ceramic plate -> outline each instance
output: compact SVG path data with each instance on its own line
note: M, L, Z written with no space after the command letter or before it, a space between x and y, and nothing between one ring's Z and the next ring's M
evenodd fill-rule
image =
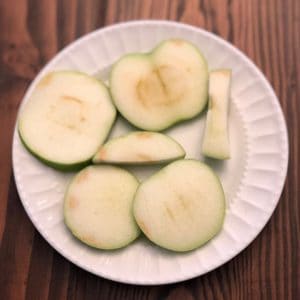
M109 252L92 249L73 238L63 223L63 197L66 186L73 174L64 174L47 167L30 155L23 147L15 130L13 144L13 167L19 195L27 213L35 226L52 247L73 263L94 274L117 281L135 284L160 284L181 281L203 274L227 262L245 248L260 232L274 211L282 190L287 170L288 152L287 131L283 115L277 98L267 80L253 63L243 54L229 43L210 33L194 27L173 22L161 21L136 21L110 26L87 35L68 46L52 59L32 83L23 100L22 105L27 101L40 78L49 71L55 70L76 69L106 80L112 63L125 53L149 51L162 40L174 37L183 38L197 45L206 58L210 69L221 68L231 68L233 73L230 114L230 123L231 159L223 162L217 162L203 158L200 153L200 149L205 119L205 113L190 121L179 124L165 132L177 140L186 149L187 157L206 161L219 174L226 194L227 208L224 226L219 235L198 250L181 254L165 251L141 238L126 248ZM113 129L111 136L117 136L132 129L124 120L119 119ZM139 178L144 179L156 170L155 167L136 167L131 169Z

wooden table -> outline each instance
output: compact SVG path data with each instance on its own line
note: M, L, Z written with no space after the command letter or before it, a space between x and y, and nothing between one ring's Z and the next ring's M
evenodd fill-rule
M300 61L300 0L189 0L131 0L81 0L47 0L0 0L0 130L1 134L0 163L0 299L178 299L286 299L300 299L300 220L299 169ZM290 155L288 177L278 206L273 216L261 233L250 246L234 259L209 274L184 282L170 285L149 287L120 284L92 275L70 263L50 247L35 229L26 214L19 199L13 177L11 162L11 145L13 129L18 107L26 89L39 70L62 48L80 36L95 29L117 22L141 18L176 20L207 29L228 40L248 55L258 66L269 79L277 94L287 120L290 140Z

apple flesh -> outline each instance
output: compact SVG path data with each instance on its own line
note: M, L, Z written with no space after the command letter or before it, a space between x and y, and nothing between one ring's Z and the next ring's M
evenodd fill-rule
M107 136L115 119L116 114L116 110L112 103L108 90L104 84L92 77L82 73L70 71L49 72L37 85L31 95L30 99L25 104L20 113L18 121L18 129L21 140L27 149L39 159L50 166L62 170L73 170L81 167L88 163Z
M222 186L216 174L205 164L195 160L179 160L170 164L139 185L135 197L133 209L136 221L142 231L151 241L160 246L167 249L180 252L192 250L201 246L211 239L221 230L225 213L225 199Z
M169 136L160 133L145 131L137 131L108 141L106 144L102 145L93 158L93 163L102 163L127 164L151 164L168 162L185 157L185 152L181 145Z
M115 104L120 113L131 123L135 126L142 129L152 131L160 131L169 127L178 122L192 118L201 112L204 108L207 102L208 74L207 63L198 49L193 45L187 41L176 39L171 39L163 42L155 48L152 52L145 54L129 54L124 56L118 61L113 66L110 77L110 85L112 97Z
M230 149L228 129L228 115L230 94L231 72L232 71L224 69L222 70L216 70L211 72L209 78L209 102L205 128L202 147L202 153L209 157L222 160L230 158Z
M78 173L71 182L65 196L64 205L64 217L65 223L75 237L87 245L100 249L115 249L123 247L129 244L139 236L140 231L134 219L132 212L132 206L135 193L139 183L137 179L129 172L120 168L112 166L89 166Z

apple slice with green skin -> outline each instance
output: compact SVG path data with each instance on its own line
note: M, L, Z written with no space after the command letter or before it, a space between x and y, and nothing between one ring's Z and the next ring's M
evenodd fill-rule
M228 128L228 116L230 92L231 76L231 70L221 69L210 72L209 81L209 102L205 128L202 147L202 153L209 157L222 160L230 158L230 150Z
M78 173L71 182L67 190L64 201L64 217L65 223L72 233L76 237L84 243L90 246L100 249L115 249L123 247L129 244L139 236L140 232L133 216L132 209L134 195L139 184L138 180L130 173L122 168L106 165L104 166L89 166Z
M116 116L116 110L111 100L108 90L103 83L92 77L82 73L70 71L60 71L47 74L36 86L30 98L21 111L18 122L18 128L19 134L23 143L28 150L38 158L50 166L65 171L74 170L86 165L106 138L111 128Z
M163 42L155 48L152 52L145 54L129 54L124 56L114 64L110 76L110 87L113 100L120 113L131 123L137 127L145 130L154 131L160 131L169 127L172 125L181 121L193 118L203 110L207 102L208 74L207 64L204 58L198 49L193 45L187 41L176 39L171 39Z
M105 162L105 163L128 164L151 164L168 162L185 157L185 152L182 146L169 136L160 133L145 131L138 131L136 132L132 132L126 135L110 140L105 144L101 146L99 150L93 158L93 163L100 163Z
M134 216L139 226L144 233L151 241L160 246L167 249L180 252L192 250L201 246L211 239L221 230L225 213L225 199L222 186L216 174L205 164L195 160L179 160L170 164L158 172L142 183L137 190L134 202Z

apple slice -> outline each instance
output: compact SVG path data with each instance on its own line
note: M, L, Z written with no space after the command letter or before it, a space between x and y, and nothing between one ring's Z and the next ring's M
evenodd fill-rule
M110 94L104 84L92 77L82 73L69 71L51 72L43 78L37 85L32 93L30 98L21 111L19 117L18 128L21 139L28 150L38 158L50 166L65 171L77 169L87 164L103 142L107 136L115 119L116 111L111 101Z
M210 72L209 81L209 103L202 147L203 154L209 157L217 159L226 159L230 158L230 151L228 131L228 116L230 92L231 74L231 70L221 69Z
M138 186L138 181L132 174L125 170L117 167L105 165L106 166L89 166L78 173L71 182L65 196L64 205L64 215L65 223L72 233L75 236L84 243L90 246L101 249L115 249L123 247L127 245L139 236L140 231L133 217L132 210L134 195Z
M105 144L101 146L99 150L93 158L93 163L99 163L103 162L107 163L128 164L150 164L167 162L182 158L185 156L185 152L181 145L169 136L160 133L145 131L139 131L135 132L132 132L126 135L110 140Z
M222 227L225 211L225 200L222 186L217 176L207 165L195 160L179 160L170 164L142 183L137 190L134 202L134 216L140 228L149 239L156 244L164 248L175 251L188 251L199 247L215 236L219 232Z
M204 108L207 102L208 74L207 63L198 49L193 45L187 41L176 39L172 39L163 42L159 45L151 52L147 54L131 54L123 56L119 61L115 63L112 69L110 77L110 85L112 97L115 104L120 113L131 123L137 127L145 130L154 131L159 131L169 127L178 122L192 118L201 112Z

